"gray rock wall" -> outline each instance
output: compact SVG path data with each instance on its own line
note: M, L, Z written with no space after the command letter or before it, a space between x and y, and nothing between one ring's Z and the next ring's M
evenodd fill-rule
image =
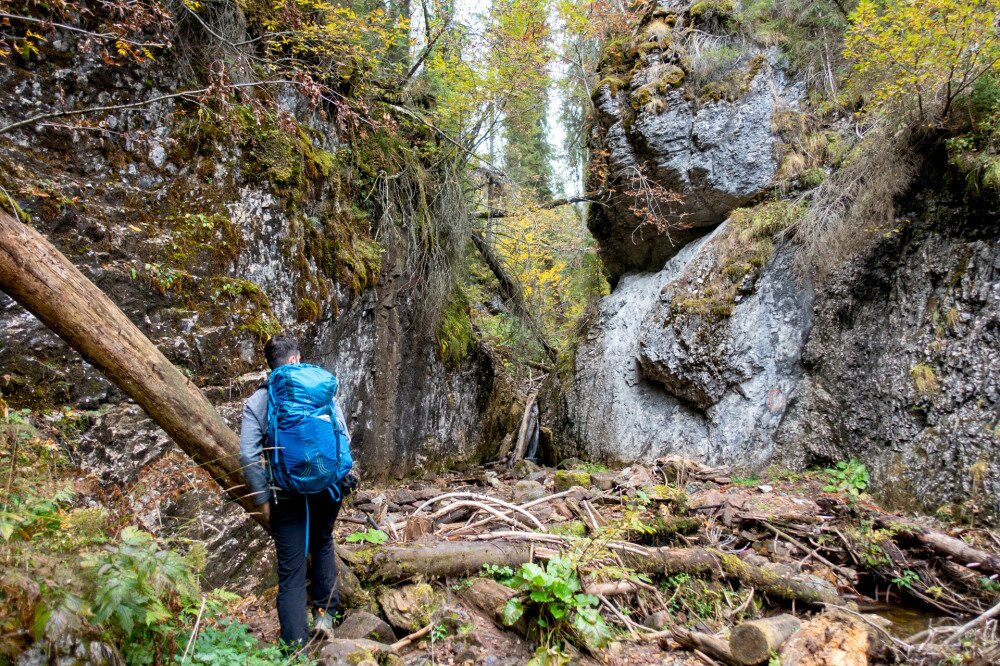
M1000 512L1000 231L997 200L973 200L936 188L918 190L908 199L899 230L825 279L817 295L815 322L802 356L808 376L798 387L777 438L780 460L798 467L856 457L872 469L874 492L901 507L935 510L948 503L953 516Z
M596 121L589 140L597 159L592 169L591 190L605 190L607 205L593 206L587 223L600 245L601 256L614 279L627 272L657 270L682 246L724 220L732 210L767 192L779 167L775 148L779 141L772 122L775 113L799 109L805 86L782 69L776 49L765 51L736 42L729 48L744 52L723 81L694 81L695 55L690 52L684 14L676 12L667 1L640 24L625 62L605 63L601 73L604 77L594 94ZM719 34L716 46L729 44L729 37ZM637 211L650 210L657 223Z
M710 235L686 246L658 273L628 274L601 304L599 318L593 322L575 355L575 378L565 400L555 399L547 407L561 401L568 426L560 446L601 460L647 461L675 452L714 464L764 466L774 452L772 436L781 422L787 400L802 374L798 356L811 322L811 294L788 279L791 250L785 245L758 279L755 291L736 306L732 316L722 321L687 315L679 326L671 312L671 303L684 283L687 272L711 255L726 226L722 226ZM666 385L642 366L688 367L687 392ZM694 395L711 395L710 401L692 399Z

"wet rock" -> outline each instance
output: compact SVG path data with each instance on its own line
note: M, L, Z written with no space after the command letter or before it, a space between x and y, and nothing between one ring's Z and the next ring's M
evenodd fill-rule
M545 496L547 492L544 486L537 481L525 480L521 480L516 483L513 490L513 501L517 504L522 504Z
M521 479L526 478L530 475L540 471L539 466L532 461L523 458L515 463L512 469L512 475L516 478Z
M425 583L407 585L396 588L386 588L379 594L379 603L389 623L394 627L408 633L413 632L427 625L434 613L440 607L440 599L431 586Z

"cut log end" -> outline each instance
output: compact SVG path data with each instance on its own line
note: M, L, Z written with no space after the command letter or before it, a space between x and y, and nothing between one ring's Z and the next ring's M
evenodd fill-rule
M735 661L746 666L750 666L766 662L771 655L778 652L782 644L800 628L801 623L796 617L786 614L743 623L732 631L730 639L730 651Z

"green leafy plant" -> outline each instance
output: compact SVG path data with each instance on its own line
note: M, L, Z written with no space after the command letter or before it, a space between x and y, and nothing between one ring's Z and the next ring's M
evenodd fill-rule
M377 545L386 543L388 539L388 535L381 530L373 529L369 529L366 531L358 531L351 534L345 540L349 543L369 543Z
M105 546L103 551L85 557L82 563L86 574L91 578L93 588L89 596L93 623L104 626L120 639L126 661L132 664L146 664L155 662L159 645L165 643L176 630L175 616L182 606L191 606L199 596L199 589L194 569L189 561L174 550L162 549L153 536L134 527L127 527L122 530L118 544Z
M846 493L855 498L867 489L869 481L869 473L865 466L853 458L848 461L840 461L832 468L827 468L823 470L828 476L828 484L822 489L826 492Z
M511 567L491 564L484 564L481 576L491 578L502 584L510 586L513 582L515 577L515 572Z
M907 569L903 571L900 575L892 579L892 583L901 588L912 589L913 584L919 581L919 575L915 571Z
M209 626L200 631L197 638L191 646L184 663L203 664L214 666L266 666L286 664L307 664L312 662L304 655L286 656L278 645L262 644L252 635L246 625L238 622L225 622L215 626ZM176 662L181 662L183 657L183 649L175 657ZM182 645L188 644L186 639Z
M733 485L747 487L754 487L761 484L760 479L754 475L749 476L732 476L730 480Z
M523 600L521 596L511 598L502 610L502 618L505 624L512 625L527 613L532 617L541 634L543 645L559 646L566 637L576 639L591 647L601 647L607 643L610 637L610 630L597 609L598 600L595 596L581 593L581 584L572 561L559 555L549 560L544 568L533 562L523 564L512 581L512 586L527 593L527 598Z
M979 580L980 584L984 590L995 593L1000 591L1000 581L992 579L988 577L981 577Z
M436 624L433 628L430 635L432 643L435 643L442 640L447 637L448 633L447 625L442 624Z

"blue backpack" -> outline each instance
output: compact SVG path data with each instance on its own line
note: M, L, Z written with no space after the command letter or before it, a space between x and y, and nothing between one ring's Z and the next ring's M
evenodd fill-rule
M353 463L347 435L338 420L333 400L339 386L336 377L322 368L307 364L286 364L273 370L268 381L268 425L272 454L269 459L272 480L278 487L286 491L307 495L328 491L335 500L342 499L339 484L352 469Z

